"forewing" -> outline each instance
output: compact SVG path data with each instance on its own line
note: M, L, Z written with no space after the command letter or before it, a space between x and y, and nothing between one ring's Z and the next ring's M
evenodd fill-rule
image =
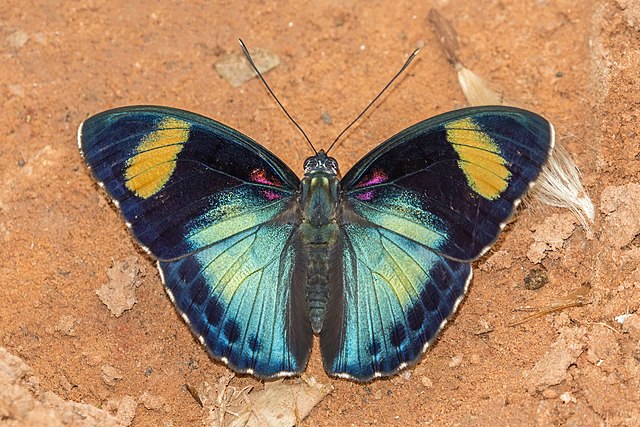
M383 228L370 225L352 223L342 226L342 245L337 252L334 268L341 273L334 276L330 294L329 309L320 337L324 367L329 374L362 381L392 374L418 360L454 312L462 298L471 278L470 263L454 261L441 256L409 239Z
M239 372L249 373L262 378L291 375L303 371L306 365L311 347L312 334L304 297L304 287L307 269L296 260L296 225L276 222L248 229L212 246L174 262L159 262L165 284L172 300L196 336L213 357L224 362Z
M79 130L79 144L81 152L95 177L111 196L137 240L156 258L164 260L176 259L270 220L282 211L298 187L299 180L287 166L264 148L240 133L213 120L185 111L163 107L140 106L110 110L91 117L82 124Z
M524 194L538 176L553 146L553 129L547 120L529 111L507 107L477 107L450 112L414 125L385 142L356 164L344 177L343 184L347 202L356 214L376 225L404 236L452 259L472 260L483 254L494 241Z

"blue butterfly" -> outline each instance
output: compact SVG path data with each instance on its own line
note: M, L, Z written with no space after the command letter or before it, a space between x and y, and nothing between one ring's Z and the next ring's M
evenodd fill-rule
M246 136L218 122L190 112L165 107L141 106L110 110L88 118L79 129L79 148L96 179L112 198L138 242L156 260L168 295L194 334L212 356L238 372L252 374L262 379L299 374L308 363L314 333L319 335L323 364L328 374L362 381L393 374L418 360L459 306L472 277L471 262L486 253L532 183L536 180L553 147L553 129L547 120L529 111L501 106L469 108L446 113L411 126L372 150L341 178L337 161L322 150L305 161L302 180L271 152Z

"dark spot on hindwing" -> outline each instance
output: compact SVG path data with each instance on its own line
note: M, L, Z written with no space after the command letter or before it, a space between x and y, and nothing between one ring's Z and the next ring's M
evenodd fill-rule
M424 311L422 307L421 302L417 302L409 311L407 317L408 323L411 330L416 331L420 329L424 323L425 315Z
M431 340L436 334L438 331L440 327L441 323L440 323L433 321L428 321L427 323L426 321L424 335L425 336L427 341Z
M208 292L206 292L207 284L200 280L194 283L190 286L188 290L190 296L193 303L199 306L203 304L208 296Z
M219 302L216 297L211 297L208 302L206 308L205 312L207 319L208 323L212 326L218 326L222 317L223 312L223 308Z
M224 335L230 343L234 343L239 339L240 335L240 329L237 323L233 320L229 320L224 324L223 333Z
M259 339L257 335L253 335L249 340L249 346L253 353L256 353L260 348L260 344Z
M406 360L410 360L414 357L422 352L422 344L423 344L421 340L412 340L411 343L411 351L410 355L412 355Z
M439 291L444 292L448 291L450 287L450 280L447 274L445 269L436 269L430 272L431 277L431 281L436 287Z
M435 291L435 289L431 287L427 286L422 292L420 296L422 303L426 310L430 312L434 312L438 309L438 305L440 300L440 294L432 295Z
M406 338L406 331L404 326L400 324L396 324L393 329L390 336L390 340L391 344L395 347L399 347L403 342Z

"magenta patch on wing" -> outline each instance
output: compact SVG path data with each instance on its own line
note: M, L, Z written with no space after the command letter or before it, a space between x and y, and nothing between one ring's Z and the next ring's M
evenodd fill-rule
M355 195L354 197L360 200L365 201L371 201L373 198L374 192L373 190L369 190Z
M278 193L274 191L270 190L263 190L263 194L266 199L270 201L275 200L282 198L282 196Z
M266 171L263 169L255 169L251 172L250 179L252 181L261 184L279 187L281 187L281 183L277 179L270 177L268 177Z
M364 187L383 183L387 181L388 177L383 171L379 170L374 170L370 176L356 185L356 188ZM367 193L362 193L365 194Z

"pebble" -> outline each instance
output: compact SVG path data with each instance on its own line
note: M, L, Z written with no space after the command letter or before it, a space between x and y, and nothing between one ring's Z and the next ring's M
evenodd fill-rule
M431 379L425 376L424 375L421 379L421 382L424 387L429 388L433 387L433 383Z
M463 358L463 356L461 355L457 355L452 357L450 362L449 365L450 368L455 368L461 365Z

